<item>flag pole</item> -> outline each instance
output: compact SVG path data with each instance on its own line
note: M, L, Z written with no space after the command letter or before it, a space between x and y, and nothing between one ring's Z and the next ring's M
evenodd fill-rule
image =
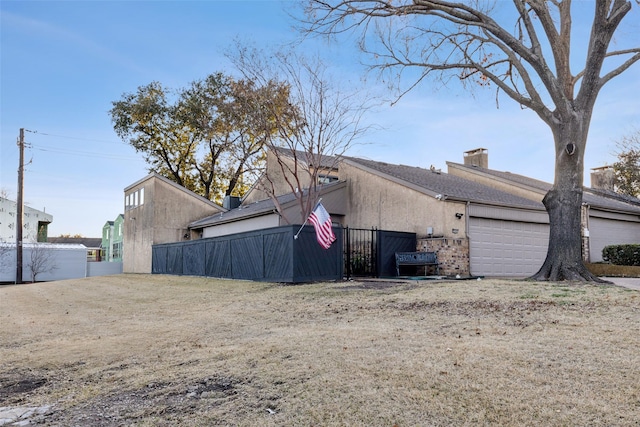
M298 231L294 236L294 240L297 240L300 233L308 221L308 217L311 215L309 214L306 218L304 222ZM322 199L323 198L319 198L318 202L317 202L312 211L312 212L315 211L315 210L320 203Z

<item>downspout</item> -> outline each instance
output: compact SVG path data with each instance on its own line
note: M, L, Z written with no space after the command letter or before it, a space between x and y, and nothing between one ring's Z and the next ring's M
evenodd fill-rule
M465 235L467 239L468 242L470 237L469 234L469 223L470 223L469 219L470 205L470 201L467 201L466 203L465 222Z
M470 261L471 257L470 248L470 237L469 233L470 219L470 203L469 199L466 203L465 228L465 233L467 246L467 250L469 275L471 276L471 265Z
M583 248L586 253L587 254L583 254L583 260L586 262L591 262L591 256L590 233L590 205L586 203L583 203L583 207L584 223L582 229L582 240L584 245Z

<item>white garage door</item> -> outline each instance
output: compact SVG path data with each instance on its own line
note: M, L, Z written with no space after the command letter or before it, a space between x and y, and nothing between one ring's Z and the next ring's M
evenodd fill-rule
M619 220L591 217L589 220L590 262L597 262L602 261L602 250L606 245L625 244L640 244L640 223Z
M543 263L547 252L549 229L548 224L544 224L471 217L469 225L470 245L470 262L471 274L481 276L514 277L526 277L537 272Z

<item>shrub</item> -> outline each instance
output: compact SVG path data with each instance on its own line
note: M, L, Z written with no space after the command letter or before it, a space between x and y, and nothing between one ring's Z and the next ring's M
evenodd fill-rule
M622 244L620 245L610 245L603 248L602 255L604 261L617 265L636 266L640 266L640 244Z

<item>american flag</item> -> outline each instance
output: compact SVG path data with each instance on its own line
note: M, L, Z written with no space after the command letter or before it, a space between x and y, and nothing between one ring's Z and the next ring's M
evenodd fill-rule
M331 245L336 239L332 229L332 222L329 214L320 202L314 210L310 215L308 219L314 226L318 243L325 249L329 249Z

